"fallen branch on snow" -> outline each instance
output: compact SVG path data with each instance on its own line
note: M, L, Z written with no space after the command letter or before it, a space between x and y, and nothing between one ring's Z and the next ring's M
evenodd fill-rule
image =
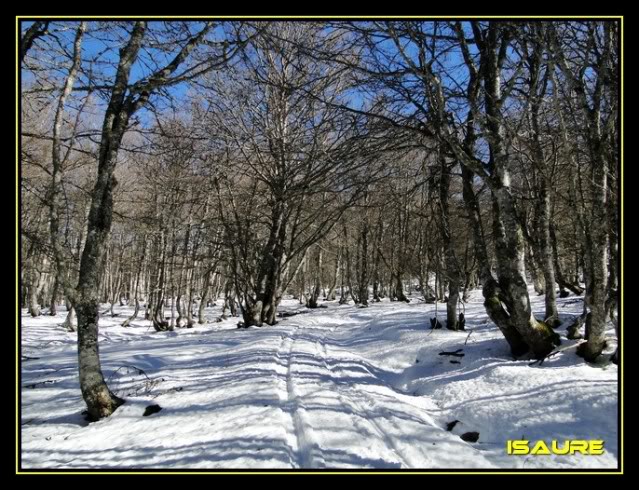
M473 331L471 330L468 334L464 343L464 345L466 345L469 339L469 338Z
M26 385L23 385L24 388L34 388L39 385L42 385L50 383L55 383L60 380L46 380L44 381L38 382Z
M460 348L452 352L441 352L437 355L444 356L448 356L463 357L466 355L462 352L460 351L464 350Z
M550 353L541 359L533 361L527 365L531 366L537 364L541 366L545 360L567 350L578 347L580 345L586 342L586 340L582 340L582 341L576 343L556 350Z

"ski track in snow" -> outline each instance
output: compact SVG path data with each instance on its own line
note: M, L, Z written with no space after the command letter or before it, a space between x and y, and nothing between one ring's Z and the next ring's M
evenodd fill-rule
M299 369L293 370L297 365L294 357L295 347L298 340L294 334L290 341L290 347L287 360L288 364L287 369L287 391L292 402L294 411L293 415L300 454L299 461L301 468L321 468L325 467L325 461L320 448L314 438L312 425L309 423L302 397L297 394L296 380Z
M381 425L376 420L374 415L364 408L356 401L355 397L351 395L348 399L348 401L344 401L345 406L349 404L357 409L360 414L364 414L363 420L373 425L377 434L378 434L397 457L401 463L401 467L411 467L407 460L394 442L389 433L385 431ZM334 368L330 367L327 363L326 360L328 356L326 344L322 343L322 351L325 367L332 372ZM343 401L343 389L336 385L336 389ZM371 399L365 395L364 396L370 404ZM360 391L360 395L364 394Z
M282 306L298 313L269 328L236 330L237 318L160 335L148 330L148 322L137 320L130 329L118 326L128 313L125 308L120 318L101 317L100 350L106 379L128 400L112 417L89 425L82 420L74 337L57 326L65 317L22 317L22 355L36 358L22 362L22 463L25 468L398 468L616 467L616 365L587 366L568 351L546 361L543 368L529 366L529 361L512 361L500 333L486 319L480 295L466 305L467 326L473 333L428 330L428 321L436 306L419 303L403 304L382 302L363 309L334 303L325 308L309 311L290 300ZM608 452L598 459L579 457L514 458L504 455L505 440L525 436L530 439L575 438L606 438ZM466 355L457 365L438 355L439 351L463 348ZM578 314L582 304L570 298L560 301L561 314ZM140 417L146 405L158 402L164 410L150 417ZM461 441L460 434L472 430L480 431L480 440L474 444ZM458 418L462 422L451 432L444 430L447 423ZM532 297L538 307L543 308L543 298Z

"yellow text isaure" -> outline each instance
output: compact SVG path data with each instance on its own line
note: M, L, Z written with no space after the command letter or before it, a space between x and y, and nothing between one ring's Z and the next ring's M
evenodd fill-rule
M600 440L571 440L559 441L555 440L551 441L549 446L544 440L537 441L519 440L507 440L507 454L512 455L572 455L576 454L591 455L601 455L604 451L604 441Z

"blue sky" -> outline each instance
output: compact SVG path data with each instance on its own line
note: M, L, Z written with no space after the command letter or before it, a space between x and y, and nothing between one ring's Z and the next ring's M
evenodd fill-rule
M87 85L87 73L94 64L93 78L110 81L113 77L119 57L118 51L127 40L132 26L132 22L103 21L105 22L90 22L82 44L83 72L75 86ZM150 21L145 38L145 46L132 69L131 76L131 84L148 75L161 66L165 64L177 53L177 48L167 52L149 46L149 42L162 42L165 38L161 32L166 22L162 21ZM456 48L451 50L437 62L443 66L434 65L436 71L450 73L442 78L444 87L453 90L458 82L463 89L466 84L467 73L460 50ZM60 77L65 77L69 62L68 58L74 38L77 22L65 21L53 21L50 27L59 42L48 39L47 43L54 48L67 50L66 56L59 52L60 56L65 57L65 68L58 73ZM183 83L165 89L178 107L188 103L189 84ZM456 115L459 120L465 119L466 109L464 98L460 98L449 107ZM361 107L366 102L368 95L358 90L350 91L351 104ZM389 40L381 44L389 60L389 69L396 69L391 59L398 52ZM420 93L420 81L413 75L405 75L405 81L415 83L415 93L425 102L425 94ZM136 117L145 125L153 122L146 111L141 110ZM417 62L417 49L413 43L406 44L406 52ZM189 22L190 33L198 31L204 26L203 22ZM155 95L152 99L152 103L163 104L167 100L160 95ZM404 110L409 114L415 111L415 107L406 101ZM219 39L224 33L219 29L210 36ZM432 28L433 22L424 21L425 32ZM476 47L470 43L469 48L472 54L476 54ZM22 30L27 29L31 22L23 22ZM470 28L466 22L465 27L470 37ZM102 29L112 23L108 32ZM25 74L25 80L29 80L29 75ZM452 31L446 33L452 35Z

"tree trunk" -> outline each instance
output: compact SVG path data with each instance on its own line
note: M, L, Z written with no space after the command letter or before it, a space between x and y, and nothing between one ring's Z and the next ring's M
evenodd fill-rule
M56 272L54 279L54 285L52 289L50 304L49 315L52 316L56 316L57 312L57 305L59 290L59 282L58 275Z
M322 250L318 247L316 259L315 272L315 278L311 293L307 301L307 308L318 308L318 300L320 296L321 292L321 283L322 261Z
M528 347L521 335L512 324L507 312L504 308L500 299L500 289L491 271L480 213L479 202L473 188L474 173L466 167L462 165L463 193L463 199L473 231L473 240L479 268L479 273L482 284L482 292L484 299L484 306L488 315L501 331L509 345L513 356L518 357L528 352Z
M98 291L104 268L104 260L111 228L113 211L113 193L116 183L114 173L120 144L134 108L126 106L126 89L132 65L137 56L147 23L138 20L135 25L128 43L120 51L120 59L109 103L105 113L98 159L98 175L92 194L85 246L82 254L77 292L77 301L75 305L78 321L78 348L80 385L83 397L87 405L89 419L96 420L110 416L116 408L125 402L108 389L101 370L98 345L98 330L99 310Z
M539 197L540 201L540 206L538 222L538 236L542 266L543 275L545 284L545 317L544 322L551 327L557 328L560 324L556 301L555 282L555 273L550 232L551 210L551 205L547 182L543 179Z
M440 155L440 190L439 201L441 213L442 227L442 235L444 243L444 255L446 274L448 281L448 292L446 329L457 330L461 327L457 313L457 306L459 299L459 293L461 278L461 273L458 261L455 252L452 234L450 224L450 213L449 206L450 172L451 168L447 164L443 155Z
M536 24L532 32L532 49L528 57L530 73L529 81L530 85L529 102L529 118L531 133L531 143L533 163L538 175L537 181L538 193L535 214L535 229L537 237L535 241L538 247L539 263L544 277L545 311L544 323L554 328L560 325L557 309L555 287L555 274L550 233L551 211L551 201L550 197L552 170L546 162L547 158L542 143L542 132L540 126L540 111L542 102L547 92L550 74L555 68L551 59L547 62L543 76L542 71L544 64L544 52L546 48L545 38L547 34L543 24Z
M139 313L140 308L139 297L139 289L140 279L142 275L143 266L146 259L147 249L147 244L146 235L143 235L142 239L144 244L143 247L142 257L140 259L136 276L134 287L134 296L135 306L133 314L123 322L122 327L128 327L132 321L136 319Z
M593 180L599 184L592 211L593 215L590 224L590 234L588 259L590 263L590 292L589 296L590 308L590 322L586 322L586 334L587 342L578 348L578 354L583 356L586 361L593 362L598 357L606 346L605 340L606 312L608 268L608 239L606 222L607 214L607 177L604 162L596 162Z
M245 327L252 326L260 327L265 323L271 325L276 323L277 309L281 292L279 291L282 271L282 263L284 256L286 236L286 203L280 199L273 204L271 212L271 217L269 237L261 252L261 256L255 282L252 291L245 291L242 312Z
M40 306L38 302L38 289L37 284L34 280L29 287L29 314L33 317L37 317L41 315L41 311Z
M368 265L368 217L365 216L362 230L359 241L361 246L360 249L360 256L359 265L360 271L358 283L359 283L358 294L358 301L361 306L368 306L368 298L369 294L368 287L369 276Z
M562 271L561 264L559 260L558 247L554 226L551 221L549 228L549 234L551 241L553 263L555 274L555 279L560 289L560 292L568 289L578 296L584 293L584 289L577 284L573 284L567 281Z
M345 289L346 281L347 280L345 276L346 270L344 261L340 261L339 268L340 266L340 276L341 280L340 289L340 298L339 303L340 305L344 304L348 304L349 300ZM346 261L350 260L349 259L347 254ZM340 248L342 251L343 249L341 246Z
M338 251L336 256L334 269L333 278L330 288L325 297L325 301L334 301L336 298L336 291L338 280L340 267L341 257L341 250L338 246Z
M160 241L159 246L160 254L160 258L158 266L157 281L156 287L154 289L154 302L151 313L153 326L156 331L166 331L172 329L171 325L164 319L165 291L166 277L166 255L167 241L165 230L161 228L160 235Z
M396 297L398 301L409 303L410 301L406 296L404 293L404 287L401 273L398 272L395 278L396 279L395 286L395 297Z
M67 331L72 332L76 331L76 327L74 319L75 317L75 310L72 306L68 311L66 318L62 325Z
M206 323L205 316L205 309L207 302L207 297L209 292L210 284L210 279L212 272L209 268L205 274L203 287L202 294L200 302L198 306L198 323L202 324Z
M538 243L530 243L528 247L526 247L528 251L527 257L528 261L527 260L528 270L532 279L535 292L539 295L545 295L545 282L543 273L540 273L538 265L538 256L541 255L538 249Z
M588 219L586 250L588 275L587 294L590 311L586 324L586 343L579 346L577 353L589 361L595 361L605 347L604 337L606 318L608 250L608 170L607 159L615 157L607 154L607 146L613 141L616 124L604 124L603 112L610 110L609 121L615 123L615 116L618 111L617 102L613 89L609 100L605 95L604 87L616 85L610 83L611 76L618 68L613 46L619 41L615 23L603 23L601 32L597 34L592 30L587 34L600 37L601 46L596 50L595 63L591 66L589 58L576 75L567 61L565 51L558 41L558 36L551 36L555 56L570 90L575 95L574 100L582 117L581 134L587 143L590 166L588 180L591 185L586 192L592 205ZM586 69L592 69L593 76L586 82L582 72ZM581 166L576 167L581 180ZM598 29L594 24L590 29ZM566 132L562 131L566 140Z
M484 101L487 118L486 123L486 138L489 144L491 174L487 182L491 189L493 204L493 234L495 238L495 247L499 287L501 291L499 300L504 303L512 325L517 331L537 359L543 359L559 342L559 336L543 323L536 320L533 316L525 278L524 243L523 231L517 216L514 199L510 189L510 176L508 156L505 145L506 130L501 107L503 100L501 90L501 69L498 51L509 43L503 24L493 23L488 26L486 42L479 51L483 70L481 74L484 80Z
M525 278L523 234L516 217L513 199L507 187L503 187L496 190L493 194L494 231L498 269L499 285L502 292L501 301L505 304L512 323L537 359L542 359L553 350L554 346L558 344L559 338L547 325L536 320L533 316Z

